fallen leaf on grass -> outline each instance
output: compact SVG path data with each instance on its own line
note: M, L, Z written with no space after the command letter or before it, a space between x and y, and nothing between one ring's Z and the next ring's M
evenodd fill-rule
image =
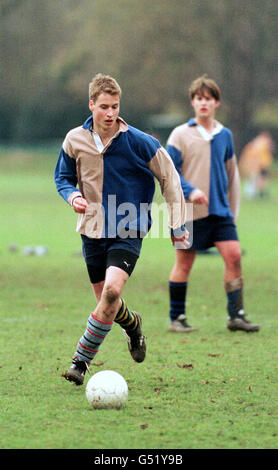
M201 384L207 384L210 382L207 380L201 380Z
M91 365L98 367L105 365L104 364L104 362L100 362L98 363L94 363Z
M176 365L180 368L187 369L193 369L194 366L191 364L181 363L183 364L178 364Z
M142 429L146 429L148 426L148 424L141 424L140 427Z
M216 353L209 353L208 356L211 357L218 357L222 354Z
M252 392L252 387L250 385L248 388L249 392Z
M49 306L49 304L44 302L37 302L36 305L37 308L43 308L47 309Z
M188 341L189 340L182 339L181 341L180 339L180 343L187 343Z

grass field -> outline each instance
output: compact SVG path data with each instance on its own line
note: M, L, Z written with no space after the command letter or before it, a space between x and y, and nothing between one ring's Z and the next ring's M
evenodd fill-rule
M168 334L168 276L175 257L169 239L146 239L136 268L124 291L124 296L130 306L142 313L144 330L147 340L147 356L144 363L138 365L132 361L124 338L118 326L113 327L91 367L91 373L106 369L118 370L125 378L129 387L129 397L125 407L120 410L91 410L85 396L85 387L75 387L60 376L69 365L77 342L84 330L89 313L93 310L95 303L80 250L80 239L75 230L76 216L57 194L53 182L53 171L58 152L42 149L0 149L0 166L1 208L0 283L1 360L0 365L0 449L276 449L278 445L278 409L277 392L278 370L278 283L278 221L277 216L278 194L278 175L274 170L268 200L242 201L238 227L243 251L243 272L245 283L245 309L251 320L261 325L261 331L255 334L231 333L226 328L226 302L222 280L223 266L221 258L217 254L199 255L194 266L188 290L188 319L199 331L188 335ZM28 245L46 245L49 251L46 256L24 256L21 251Z

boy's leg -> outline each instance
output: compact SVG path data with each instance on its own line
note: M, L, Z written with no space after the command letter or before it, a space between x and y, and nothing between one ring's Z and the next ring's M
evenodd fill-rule
M141 317L137 312L129 310L125 302L121 297L118 311L114 320L117 323L121 326L128 342L128 348L132 357L136 362L140 362L144 361L146 354L146 348L145 339L142 330L142 321ZM142 239L130 239L117 239L111 246L107 256L107 266L116 266L125 271L130 276L134 269L140 253L142 243Z
M195 259L196 252L193 250L185 250L175 249L175 263L170 275L169 282L170 312L169 311L170 323L169 331L174 332L183 332L187 333L197 330L186 323L186 299L188 278Z
M112 328L114 319L121 306L121 293L126 281L129 277L127 273L116 267L109 267L106 272L106 276L100 298L95 310L89 317L86 330L80 339L77 345L77 349L74 355L73 361L71 366L64 376L67 380L72 381L79 385L83 384L86 369L94 358L106 336Z
M192 226L192 244L190 248L185 250L176 249L176 257L175 264L171 273L169 281L170 299L170 316L171 324L169 330L176 332L189 332L197 330L189 326L186 320L186 303L187 285L189 277L195 258L197 250L203 250L213 246L212 235L214 227L214 218L210 216L195 220L194 219Z
M112 249L108 252L107 259L107 266L116 266L122 270L127 273L128 278L132 273L138 259L138 254L127 250L123 248L125 245L123 241L119 241L115 244L113 244ZM115 318L115 322L119 324L122 328L128 332L132 332L135 331L139 323L137 314L129 310L124 300L120 299L119 307ZM122 248L117 248L121 244Z
M125 283L129 277L129 274L116 266L109 266L107 269L105 282L102 293L101 299L95 311L95 315L102 321L114 321L121 325L126 333L126 337L128 341L128 347L131 355L136 362L140 362L144 361L146 353L146 345L141 326L142 322L140 315L136 312L128 310L126 303L121 298L121 294Z
M97 302L99 302L102 294L102 292L104 285L104 279L103 281L96 283L92 283L92 288L94 292Z
M115 266L109 266L106 271L106 275L104 283L100 300L95 309L94 314L100 321L108 322L113 322L121 306L121 294L125 284L129 276L126 272L119 268Z
M223 259L225 264L224 280L227 299L228 321L227 326L231 331L242 330L248 332L254 332L259 331L259 325L253 324L247 320L244 314L243 293L243 283L241 265L241 251L239 241L235 240L230 240L226 241L216 242L215 244Z
M120 249L111 250L107 253L105 261L100 254L93 256L90 245L86 239L83 245L83 251L86 262L89 258L90 264L86 263L89 275L98 303L94 312L89 318L87 328L84 334L80 340L71 367L63 376L67 379L73 381L78 385L83 383L86 369L99 349L102 342L112 327L114 319L117 323L121 323L121 315L117 318L117 314L121 311L123 303L122 304L121 293L126 282L134 268L139 255ZM128 325L128 345L130 353L136 362L141 362L145 359L146 351L146 347L144 337L142 333L141 325L142 321L140 315L135 312L128 312L132 320ZM103 266L108 266L105 273ZM141 242L136 243L141 246Z
M129 276L130 276L135 266L138 256L126 250L121 250L115 249L109 251L107 258L107 264L110 266L120 266L125 269ZM138 313L129 310L124 299L121 299L121 304L116 316L114 320L117 323L125 330L129 333L135 332L138 326L139 322ZM92 287L94 291L96 299L99 303L101 297L104 285L104 281L100 281L102 282L92 283Z

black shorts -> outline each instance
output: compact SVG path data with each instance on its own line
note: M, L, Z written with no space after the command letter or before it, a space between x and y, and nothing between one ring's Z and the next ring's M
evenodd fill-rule
M260 175L264 177L270 176L269 175L270 173L268 169L264 168L263 167L260 171Z
M194 233L190 234L192 240L192 244L189 249L192 250L205 250L209 248L214 246L215 242L227 241L232 240L238 240L237 230L234 222L231 217L222 217L211 215L210 216L200 219L193 221L193 232Z
M91 239L84 235L81 235L82 241L82 250L91 283L97 283L103 281L105 278L106 269L110 266L115 266L125 271L130 276L135 267L135 266L140 254L142 243L142 239L138 238L124 238Z

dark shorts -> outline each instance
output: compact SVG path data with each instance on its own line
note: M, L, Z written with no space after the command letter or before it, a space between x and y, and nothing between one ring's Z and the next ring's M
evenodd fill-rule
M270 173L268 169L264 168L263 167L260 171L261 176L265 177L269 176Z
M212 215L207 217L193 221L193 234L191 235L191 239L193 238L192 244L189 249L192 250L205 250L209 248L214 246L215 242L227 241L234 240L238 240L237 230L233 220L231 217L221 217Z
M97 283L103 281L105 278L106 269L110 266L115 266L120 268L126 272L130 276L135 267L138 258L140 254L142 243L142 239L138 238L124 238L91 239L84 235L81 235L82 241L82 248L83 254L87 268L91 283Z

